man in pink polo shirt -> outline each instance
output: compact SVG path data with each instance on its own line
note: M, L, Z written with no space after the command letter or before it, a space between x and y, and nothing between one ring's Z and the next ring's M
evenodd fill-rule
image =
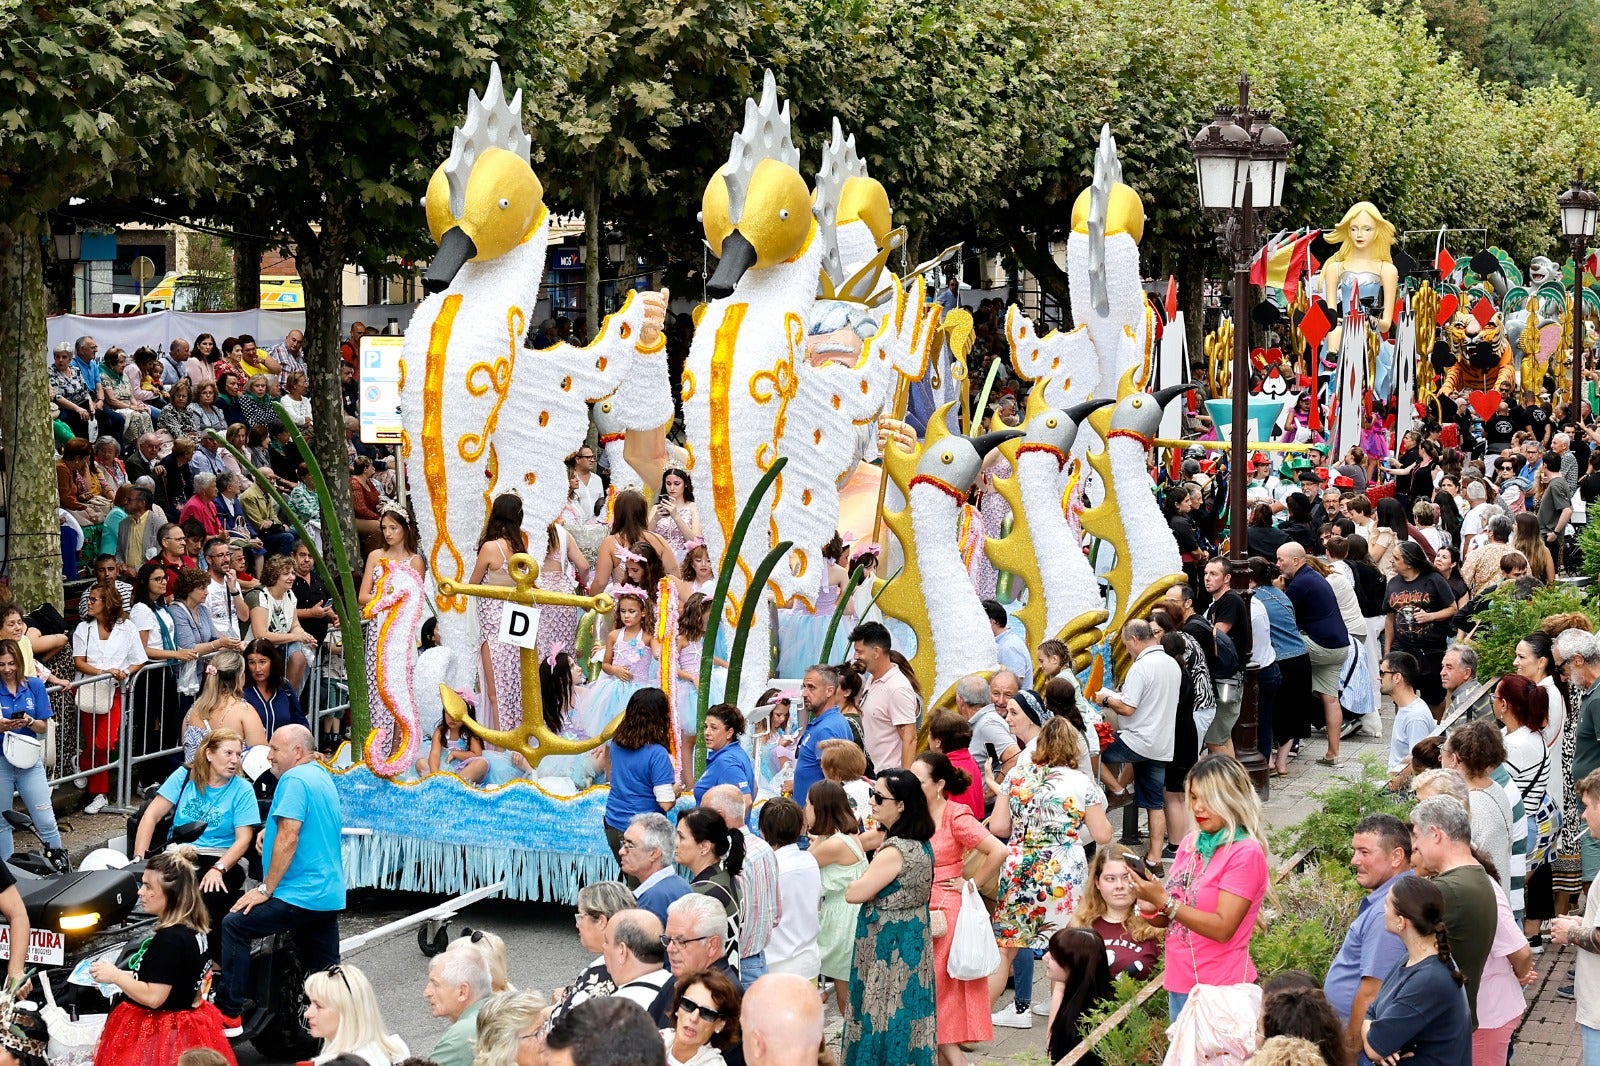
M865 674L865 683L861 699L862 732L867 754L876 772L895 767L910 768L916 754L918 716L918 696L910 681L891 659L891 638L886 626L869 620L857 626L850 634L856 668Z

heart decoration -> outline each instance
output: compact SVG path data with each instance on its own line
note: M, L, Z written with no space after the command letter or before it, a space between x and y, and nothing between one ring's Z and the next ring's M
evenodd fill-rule
M1439 303L1435 321L1439 325L1443 325L1449 322L1459 308L1459 297L1453 293L1446 293L1439 298Z
M1480 419L1487 420L1496 413L1503 399L1498 390L1475 390L1469 393L1468 399L1469 405Z

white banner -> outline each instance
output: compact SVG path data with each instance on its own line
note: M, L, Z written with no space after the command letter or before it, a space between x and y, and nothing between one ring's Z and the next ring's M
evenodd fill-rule
M250 310L233 312L194 312L164 311L141 315L60 315L47 318L49 350L62 341L71 343L85 334L95 338L102 353L110 347L119 346L131 353L143 346L165 353L173 339L193 340L202 333L210 333L219 343L227 337L248 334L254 337L260 349L279 342L291 330L304 328L304 311L289 312Z

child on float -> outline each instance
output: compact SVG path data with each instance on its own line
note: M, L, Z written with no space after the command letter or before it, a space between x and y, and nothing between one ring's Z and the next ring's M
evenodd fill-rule
M845 546L837 531L821 551L826 567L813 610L806 610L803 604L798 603L779 612L778 627L778 678L800 678L813 664L833 662L848 650L848 628L841 625L835 633L831 648L822 647L848 574L839 561L845 552Z
M435 773L451 773L470 784L481 784L489 774L489 762L485 756L483 741L462 723L445 714L432 734L427 754L417 762L416 768L419 778ZM460 693L466 702L467 718L476 723L471 695Z
M569 721L582 677L574 656L561 647L540 662L541 707L544 724L550 732L571 739L581 739ZM546 756L534 768L519 751L491 751L487 754L490 770L486 785L499 786L524 778L543 779L564 778L571 780L575 788L587 787L595 775L592 757L588 754Z
M647 589L631 583L612 587L610 591L616 603L611 631L607 635L600 677L588 685L578 697L570 723L578 736L588 738L600 735L609 723L623 713L632 694L640 688L656 686L657 676L653 631L653 598ZM631 560L628 565L630 572L635 565Z
M698 714L698 690L700 681L704 639L710 613L710 598L695 591L688 598L680 611L676 641L677 653L674 698L680 741L681 778L686 781L693 779L693 754L699 729ZM708 706L722 702L726 671L724 667L714 665L710 683L711 697Z

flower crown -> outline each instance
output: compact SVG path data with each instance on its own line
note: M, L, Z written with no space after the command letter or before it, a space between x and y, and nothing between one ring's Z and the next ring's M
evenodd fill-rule
M706 546L706 541L702 538L693 538L686 541L684 547L685 554Z
M617 558L625 562L636 562L642 564L645 562L644 556L633 552L626 548L619 546L614 548L614 553Z
M646 590L638 586L624 583L610 585L607 590L614 600L624 597L633 597L645 603L650 602L651 596Z

